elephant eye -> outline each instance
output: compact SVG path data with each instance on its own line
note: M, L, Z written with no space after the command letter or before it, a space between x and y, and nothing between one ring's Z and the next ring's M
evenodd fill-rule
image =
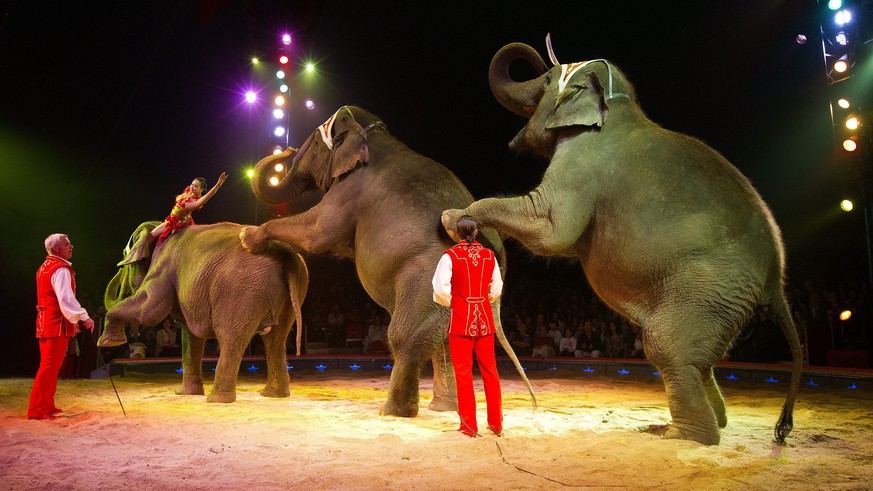
M345 132L343 132L338 134L333 137L333 143L334 147L341 145L343 143L345 136Z

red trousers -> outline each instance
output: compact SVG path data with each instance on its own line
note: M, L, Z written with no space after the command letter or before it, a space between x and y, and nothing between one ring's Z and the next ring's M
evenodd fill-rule
M69 337L61 336L60 337L44 338L38 339L40 350L40 365L33 386L27 413L28 418L36 418L49 415L55 410L54 397L56 390L59 371L63 363L69 344Z
M476 413L476 402L473 384L472 369L474 351L483 381L487 407L487 419L489 427L496 432L502 432L502 397L494 350L494 334L481 337L473 337L449 334L449 348L455 373L458 404L458 411L461 423L460 430L478 432Z

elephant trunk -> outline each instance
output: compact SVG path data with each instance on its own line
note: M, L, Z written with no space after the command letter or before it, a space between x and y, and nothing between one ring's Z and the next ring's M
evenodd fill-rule
M500 49L492 59L489 69L489 84L494 95L503 106L514 113L529 118L536 109L539 100L543 93L543 77L548 70L541 56L531 46L521 43L511 43ZM518 82L512 79L509 72L509 68L512 62L520 58L524 58L532 65L539 75L538 77L524 82Z
M291 200L305 190L305 183L295 171L294 166L298 156L303 154L290 147L284 151L278 154L267 156L256 164L251 182L252 190L259 200L268 204L281 204ZM275 186L269 182L270 177L275 175L274 167L278 164L284 165L288 170ZM302 150L303 152L309 141L308 139Z

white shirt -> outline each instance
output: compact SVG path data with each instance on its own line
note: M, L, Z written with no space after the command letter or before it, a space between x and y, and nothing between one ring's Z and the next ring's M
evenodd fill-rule
M78 302L73 292L70 271L66 268L60 267L51 275L51 283L58 300L61 312L68 321L74 324L89 318L86 310ZM53 256L70 265L71 263L58 256Z
M450 256L444 252L439 262L432 280L432 285L434 290L433 299L436 303L447 307L451 305L451 294L452 262ZM489 289L489 301L493 302L501 296L503 283L498 266L495 262Z

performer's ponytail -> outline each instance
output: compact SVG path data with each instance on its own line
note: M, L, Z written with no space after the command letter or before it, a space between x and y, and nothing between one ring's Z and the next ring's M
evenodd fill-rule
M476 232L478 228L476 221L472 217L465 215L460 218L457 223L457 227L458 235L469 244L472 244L475 238Z

